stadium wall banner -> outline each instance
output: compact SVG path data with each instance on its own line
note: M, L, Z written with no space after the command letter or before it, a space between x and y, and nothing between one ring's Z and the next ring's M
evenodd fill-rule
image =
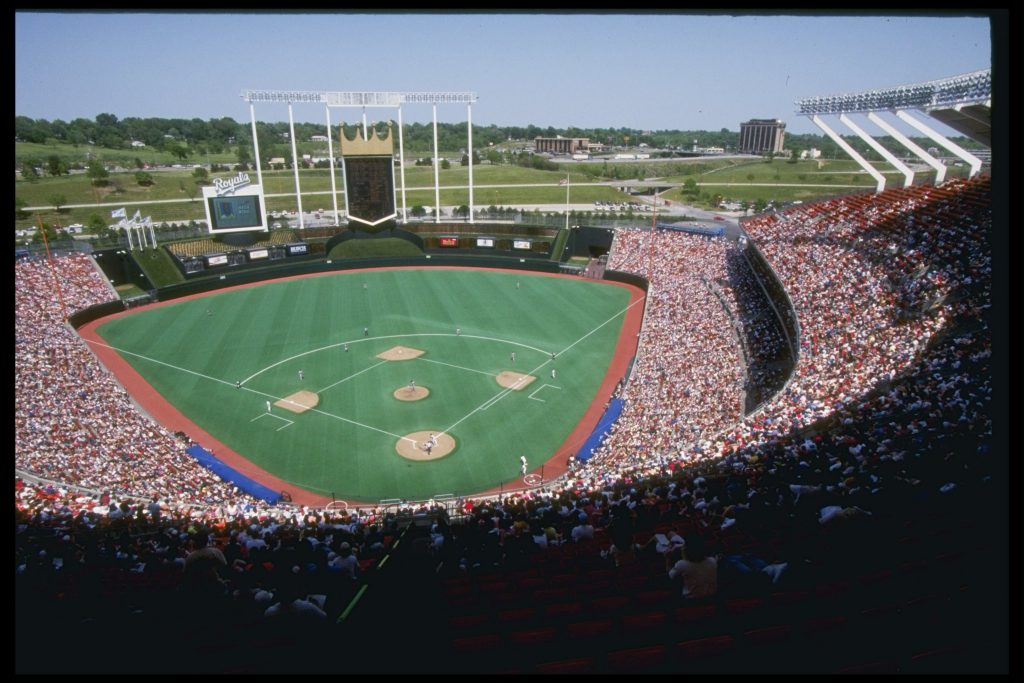
M253 249L248 251L248 256L250 260L265 259L269 257L269 250L265 249Z
M494 238L490 237L477 237L476 240L476 246L479 248L494 248Z
M532 246L532 242L528 240L513 240L513 249L525 250L529 250Z

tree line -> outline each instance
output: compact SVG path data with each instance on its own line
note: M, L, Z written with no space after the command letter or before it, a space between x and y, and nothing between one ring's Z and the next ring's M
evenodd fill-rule
M201 119L119 117L103 112L93 119L77 118L71 122L15 116L15 141L41 144L95 145L114 150L131 150L133 141L143 142L148 148L168 152L182 160L194 156L235 152L240 164L251 164L251 126L228 117ZM695 130L670 130L650 131L628 128L560 128L535 126L500 126L492 124L473 126L474 147L486 158L488 148L502 146L510 141L531 141L537 137L567 137L584 138L611 146L636 146L643 144L656 149L690 150L695 143L700 147L720 147L733 152L739 144L739 132L722 128L717 131ZM256 127L262 163L276 157L291 158L288 122L257 122ZM431 123L409 123L404 125L403 140L407 156L430 155L433 148L433 128ZM819 149L826 158L838 158L845 155L832 140L822 134L786 134L787 157L789 150ZM467 123L438 123L438 145L441 150L466 150ZM295 123L295 136L303 151L312 150L310 138L326 133L321 123ZM854 148L872 158L878 156L857 136L843 136ZM884 136L877 140L900 157L907 153L897 141ZM953 139L969 149L979 149L979 144L960 136ZM348 136L353 137L358 122L347 122ZM387 123L376 123L379 134L386 133ZM925 147L935 144L925 138L914 138ZM331 134L337 136L337 124Z

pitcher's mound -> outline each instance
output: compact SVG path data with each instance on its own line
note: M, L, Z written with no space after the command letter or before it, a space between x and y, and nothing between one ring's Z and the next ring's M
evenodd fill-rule
M303 413L316 407L319 402L319 395L311 391L301 390L277 401L274 405L286 410L296 413Z
M411 360L423 355L425 351L409 347L398 345L380 353L375 356L383 360L398 361Z
M430 392L426 387L417 386L413 388L406 386L396 389L393 393L393 397L402 401L416 401L424 399L429 396Z
M500 386L518 391L524 389L536 379L535 376L509 371L502 371L495 377Z
M440 432L421 431L408 434L396 442L396 450L399 455L410 460L421 461L435 460L443 457L454 451L456 444L454 438L447 434L441 434ZM428 449L428 445L431 435L436 435L436 445Z

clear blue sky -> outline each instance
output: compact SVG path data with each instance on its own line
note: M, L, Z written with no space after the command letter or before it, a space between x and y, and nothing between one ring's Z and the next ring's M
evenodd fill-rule
M569 14L341 14L19 13L15 17L15 115L49 119L93 118L101 112L123 117L201 118L228 117L248 122L249 110L238 94L245 88L362 91L475 91L480 98L473 108L473 124L675 129L739 130L739 122L752 118L782 118L791 133L820 133L807 119L795 115L794 101L802 97L860 91L936 79L991 67L990 19L979 16L745 16ZM288 120L286 105L256 105L257 118L266 121ZM296 121L324 121L321 105L295 105ZM403 120L429 122L432 112L428 105L403 106ZM439 121L465 121L465 106L438 106ZM392 110L369 110L370 118L387 118ZM343 110L350 121L361 115L355 110Z

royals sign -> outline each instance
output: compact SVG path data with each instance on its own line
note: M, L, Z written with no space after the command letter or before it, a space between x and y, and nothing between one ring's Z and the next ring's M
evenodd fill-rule
M248 174L244 172L239 172L236 176L228 178L217 178L213 180L213 185L217 195L221 195L234 193L236 189L250 184L250 178Z

